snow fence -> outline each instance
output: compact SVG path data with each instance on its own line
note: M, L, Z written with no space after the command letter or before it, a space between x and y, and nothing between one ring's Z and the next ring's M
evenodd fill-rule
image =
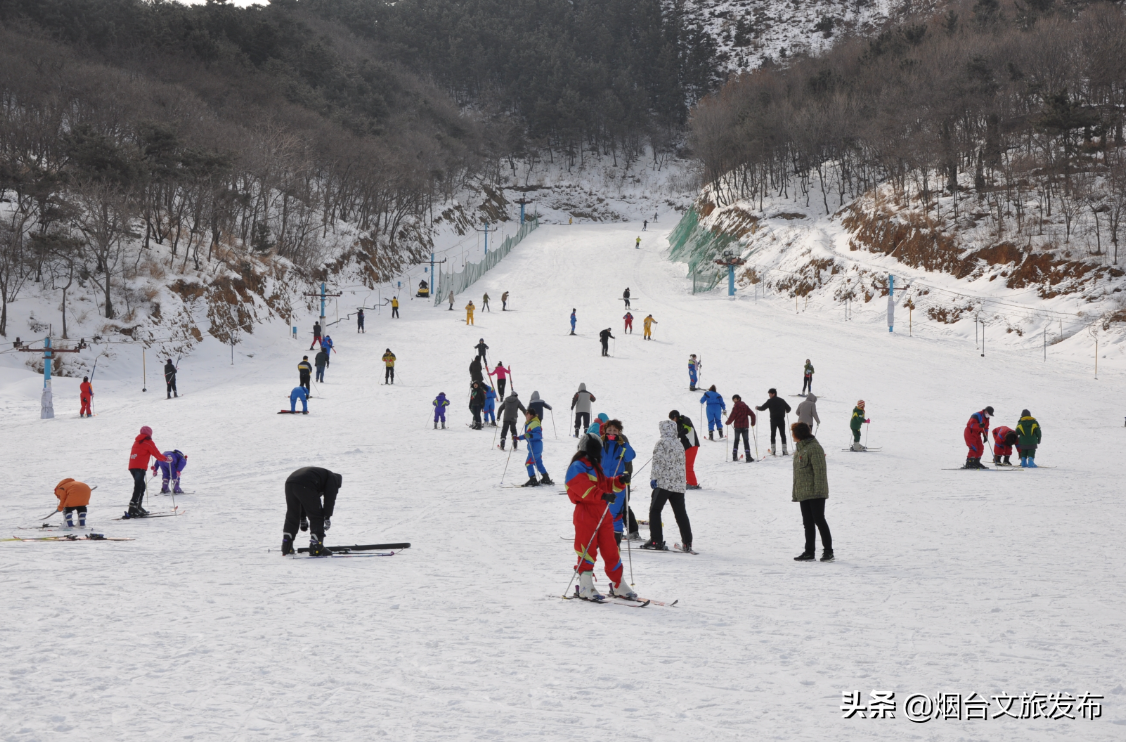
M439 272L439 288L434 293L434 306L438 306L447 300L451 291L456 295L462 292L488 272L531 232L538 228L538 218L533 218L525 221L515 235L506 237L498 248L488 253L481 261L474 263L468 263L462 271L455 273Z
M688 274L693 280L693 294L713 290L726 275L726 268L716 264L715 260L721 257L725 249L732 243L737 241L734 237L716 232L700 226L698 212L692 207L687 212L670 235L669 240L670 246L669 259L675 262L687 263L689 269Z

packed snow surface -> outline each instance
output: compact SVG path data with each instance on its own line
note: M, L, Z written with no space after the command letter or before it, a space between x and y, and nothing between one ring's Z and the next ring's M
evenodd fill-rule
M843 322L838 311L795 313L792 301L690 294L682 268L664 260L662 234L617 224L540 227L453 310L404 299L400 320L371 310L363 336L348 321L330 328L338 351L305 416L283 416L313 320L303 320L299 342L281 326L263 327L235 351L208 340L180 364L179 399L167 402L150 353L144 393L139 361L123 351L97 369L94 419L78 419L77 378L55 380L56 420L38 420L40 380L9 359L0 376L5 484L0 490L0 537L25 536L54 506L53 485L68 476L96 485L89 518L98 531L133 542L0 544L0 736L1 740L342 740L815 739L1116 740L1126 735L1122 526L1126 513L1120 476L1123 385L1119 371L1096 380L1078 360L991 348L984 359L967 339L891 335L877 320ZM640 595L679 604L638 609L560 600L574 564L570 502L560 492L573 444L568 406L580 381L598 397L593 409L621 419L643 465L657 440L658 423L674 407L699 419L701 392L688 392L687 355L703 357L702 384L760 405L773 386L796 408L804 359L813 360L830 489L827 512L838 561L794 563L804 541L798 504L791 502L791 458L732 464L728 444L703 442L696 464L703 488L686 496L698 554L622 553ZM524 402L535 389L555 410L545 421L547 469L559 485L517 490L500 486L524 482L523 449L510 459L493 445L494 429L468 429L468 366L481 336L489 345L489 365L504 361ZM307 464L328 467L344 475L329 544L410 541L411 548L390 558L294 560L280 556L285 477ZM901 705L908 695L945 693L992 696L1038 694L1104 695L1102 718L909 722ZM157 446L189 454L179 517L115 522L129 501L128 452L140 426L151 425ZM1014 425L1026 406L1044 427L1039 471L961 472L965 420L988 404L997 409L994 424ZM842 719L842 691L895 691L895 719ZM873 453L847 453L849 413L857 399L866 399ZM453 399L447 431L432 430L431 401L442 390ZM467 327L462 307L488 290L493 308ZM623 334L621 293L628 285L634 297L635 334ZM648 517L647 467L632 502L639 519ZM396 385L381 385L384 349L397 354ZM609 359L600 357L597 332L610 326L616 336ZM650 312L658 321L653 342L642 341L641 320ZM172 509L172 500L150 489L149 510ZM665 510L666 541L680 541L670 507ZM760 417L756 451L764 456L769 437ZM578 312L578 336L568 336L571 308ZM513 311L499 311L505 289Z

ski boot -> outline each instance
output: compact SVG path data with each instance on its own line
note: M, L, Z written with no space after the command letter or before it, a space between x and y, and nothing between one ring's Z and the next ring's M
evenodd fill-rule
M549 475L545 474L540 479L540 485L554 485L555 483L550 479Z
M695 485L689 484L690 485L686 485L686 489L693 490L697 490L701 489L700 485L696 484Z
M783 446L782 450L782 454L783 456L787 456L788 455L787 444L784 443Z
M309 555L318 557L323 556L331 556L332 552L331 550L323 545L323 541L317 536L314 534L310 536Z
M714 440L714 432L713 430L709 430L709 440Z
M538 480L533 476L522 486L525 487L536 487L540 484Z
M739 459L738 452L736 448L733 452L732 457L732 461L737 462Z
M637 593L625 582L624 578L616 585L611 582L610 592L612 597L618 597L629 600L638 600Z
M437 430L438 428L438 424L436 420L433 424L433 429Z
M441 423L441 428L442 430L446 429L446 425L445 420L442 420Z
M856 452L861 452L867 450L861 443L857 442L853 442L850 447L850 450Z
M502 437L500 444L499 445L500 450L506 450L505 441Z
M673 548L677 551L688 553L692 553L691 544L678 544Z
M304 532L309 530L309 524L306 516L303 513L302 515L299 526L300 531Z
M1027 460L1026 468L1038 468L1038 467L1035 463L1033 457L1028 457Z
M184 494L183 490L180 487L178 483L177 483L172 490L173 494Z
M293 541L293 537L286 533L283 536L283 540L281 550L283 556L289 555L294 553Z
M83 510L78 512L78 523L79 527L85 527L86 523L86 517L87 513Z
M650 550L667 551L668 547L664 541L658 542L651 540L640 546L641 549Z
M815 555L813 551L805 551L796 557L794 557L794 561L812 561L815 559Z
M598 592L594 585L593 578L593 570L583 571L579 576L578 595L581 599L596 602L602 602L606 598Z
M73 513L69 511L64 512L65 526L67 528L71 528L74 526L73 517Z
M993 464L996 465L1001 465L1002 461L1000 455L994 455L993 458Z
M160 494L168 494L170 493L170 489L168 488L167 484L162 484L162 487L160 491Z
M824 549L823 554L820 561L827 562L834 561L834 553L832 549Z
M1012 464L1010 460L1010 456L1007 455L1003 457L1003 459L1002 464L1006 466L1012 466Z
M641 541L640 535L638 531L632 531L627 535L626 539L629 541Z
M745 453L745 460L748 464L749 463L753 462L754 460L750 453L749 449L747 449Z

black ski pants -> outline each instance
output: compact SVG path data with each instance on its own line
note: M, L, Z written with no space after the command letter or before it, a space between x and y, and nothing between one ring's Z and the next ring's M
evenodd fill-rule
M601 355L604 356L608 356L608 341L603 341L602 344L602 348Z
M174 394L178 395L175 375L170 377L166 377L166 387L167 394L170 398Z
M506 378L498 378L497 382L497 386L498 396L497 395L498 402L503 401L504 397L507 380Z
M576 412L575 417L575 428L576 438L582 432L586 431L590 424L590 412Z
M299 386L304 387L307 393L311 392L310 385L310 375L307 373L299 373Z
M811 393L812 391L812 375L803 376L803 381L802 394L806 394L807 390Z
M500 435L501 444L502 448L505 444L507 433L511 428L514 448L516 448L518 439L517 422L514 420L505 419L504 418Z
M815 529L820 531L823 549L832 551L832 539L829 527L825 518L825 511L826 497L800 501L800 505L805 533L805 550L808 554L815 550Z
M478 404L470 404L470 409L473 416L473 427L478 429L483 427L481 415L482 406Z
M733 457L737 458L738 454L739 442L741 436L742 438L747 459L750 460L751 456L749 438L749 428L734 427Z
M365 332L364 318L358 319L357 327L358 333Z
M392 307L392 318L399 318L399 308L397 307Z
M319 540L323 541L324 535L324 519L333 517L335 501L335 495L331 496L325 495L322 506L321 493L298 484L287 482L285 488L286 504L287 508L283 528L283 532L295 539L298 532L299 522L303 513L307 516L310 526L311 534L317 536Z
M785 446L787 442L785 427L785 422L784 418L774 418L772 417L770 421L770 437L772 449L774 447L776 438L776 430L781 438L781 443Z
M134 486L131 501L131 505L141 505L146 489L146 469L129 469L134 481Z
M385 383L394 383L394 366L386 366L385 371Z
M663 541L663 527L661 521L663 509L666 503L671 504L680 533L683 545L691 546L693 538L690 523L685 506L685 493L676 493L658 488L653 490L649 515L649 524L651 540L659 544Z

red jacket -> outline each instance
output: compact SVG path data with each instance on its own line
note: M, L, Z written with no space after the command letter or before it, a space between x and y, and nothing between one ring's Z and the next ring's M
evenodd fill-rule
M128 469L140 469L144 470L148 468L149 460L150 456L161 462L167 462L168 460L159 450L152 441L151 437L145 436L139 434L136 438L131 450L129 465Z
M1009 434L1015 432L1007 426L999 426L991 432L994 439L994 455L1012 455L1012 446L1004 443L1005 439Z
M966 426L966 433L972 436L976 435L984 441L988 441L989 425L989 418L984 411L972 414Z
M566 485L568 497L574 505L592 507L600 512L605 506L601 498L602 494L622 492L625 488L620 482L620 478L610 478L600 473L584 458L572 463L567 471Z
M80 392L81 398L86 399L90 399L93 395L92 386L90 382L83 382L80 386Z
M741 400L735 402L725 424L732 425L737 428L748 428L756 424L756 417L750 407Z
M498 364L493 371L489 371L488 374L490 376L496 376L500 379L506 379L507 376L511 374L511 371Z

